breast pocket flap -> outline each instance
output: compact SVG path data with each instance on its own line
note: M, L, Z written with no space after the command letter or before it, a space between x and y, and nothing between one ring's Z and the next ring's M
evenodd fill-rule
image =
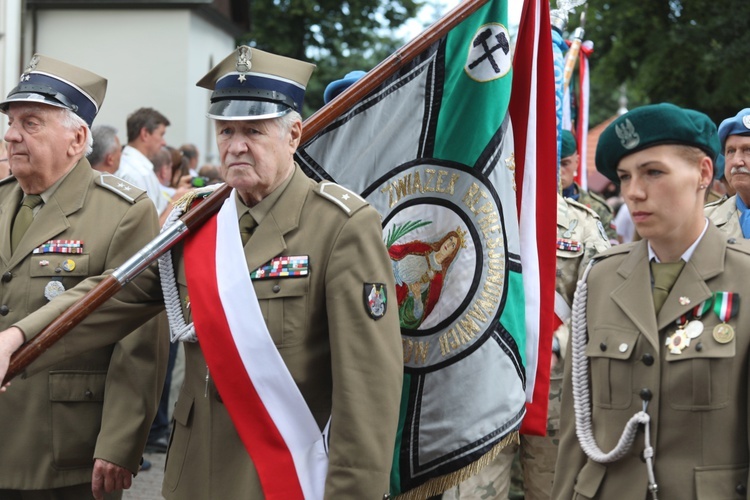
M592 358L606 358L620 360L629 359L633 353L635 345L639 335L639 331L634 329L625 329L620 327L610 326L606 326L595 329L590 335L589 341L586 347L585 352L586 356Z

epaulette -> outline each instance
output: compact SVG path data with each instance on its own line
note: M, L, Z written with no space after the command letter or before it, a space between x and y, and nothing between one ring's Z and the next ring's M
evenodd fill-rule
M95 179L96 184L120 196L132 204L141 194L145 193L145 191L120 178L110 174L102 174Z
M589 190L590 191L587 191L590 197L605 206L609 213L613 213L613 209L608 205L605 198L604 198L600 195L594 192Z
M723 196L723 197L717 200L708 203L704 205L704 209L715 207L717 207L725 203L730 197L726 195Z
M630 242L627 243L616 245L609 248L596 254L592 259L600 259L630 252L634 246L640 242Z
M318 184L314 191L318 195L334 204L343 210L350 217L360 209L368 205L367 201L357 194L342 186L331 182L324 181Z
M10 175L2 179L0 179L0 186L16 181L16 179L14 176Z
M574 207L585 211L593 216L597 219L600 219L599 215L596 211L589 207L571 198L563 198L569 205Z
M750 240L742 238L729 237L727 240L727 248L738 251L745 254L750 255Z

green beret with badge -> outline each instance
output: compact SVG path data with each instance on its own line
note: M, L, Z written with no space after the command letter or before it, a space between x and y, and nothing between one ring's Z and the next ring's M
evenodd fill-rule
M597 170L619 186L619 179L615 170L623 157L648 148L663 145L683 145L695 147L703 151L714 161L720 152L720 145L716 126L708 116L698 111L683 108L667 103L639 107L620 116L611 123L600 136L597 146L595 160Z

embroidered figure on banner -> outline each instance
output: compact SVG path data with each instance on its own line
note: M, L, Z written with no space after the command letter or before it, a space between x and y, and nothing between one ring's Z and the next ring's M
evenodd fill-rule
M411 221L394 228L387 244L389 255L391 259L396 283L397 301L400 315L401 327L415 329L419 327L434 309L439 300L445 284L446 277L451 265L461 249L466 247L464 241L465 233L460 227L446 233L434 241L428 242L416 239L399 244L394 243L416 228L431 224L431 222Z

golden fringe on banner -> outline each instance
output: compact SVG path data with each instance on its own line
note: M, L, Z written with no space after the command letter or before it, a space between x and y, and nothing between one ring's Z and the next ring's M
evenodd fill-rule
M396 500L423 500L430 497L438 495L466 480L475 475L494 460L504 448L511 444L520 444L519 432L516 431L509 434L489 451L478 460L463 468L450 474L428 480L427 482L405 493L395 496Z

